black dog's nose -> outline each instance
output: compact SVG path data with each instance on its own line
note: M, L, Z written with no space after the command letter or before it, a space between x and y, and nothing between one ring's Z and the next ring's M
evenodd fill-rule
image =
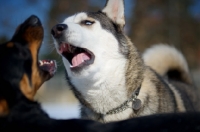
M37 26L41 26L42 25L40 20L37 16L33 15L32 15L24 22L30 25Z
M58 24L56 25L52 28L51 33L52 34L54 38L58 38L62 36L64 30L65 31L66 30L68 26L65 24Z
M30 23L35 24L39 23L39 21L38 17L37 17L33 15L30 17Z

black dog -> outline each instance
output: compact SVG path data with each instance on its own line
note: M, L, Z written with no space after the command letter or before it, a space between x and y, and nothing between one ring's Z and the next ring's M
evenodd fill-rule
M38 61L38 53L43 37L43 28L38 18L32 15L31 17L18 27L12 39L5 43L0 45L0 63L1 61L0 70L0 86L1 84L0 93L0 115L5 115L9 113L15 105L19 102L28 100L28 101L32 100L35 94L38 89L44 82L52 77L56 69L56 65L54 61L45 60L41 61Z
M35 16L31 16L23 23L18 27L12 39L8 42L0 45L0 114L0 132L15 131L38 132L48 131L49 132L72 131L91 132L89 131L100 132L107 132L126 131L124 132L133 131L191 131L200 131L200 114L198 113L167 114L159 115L155 115L131 119L123 121L104 124L89 120L81 120L77 119L65 120L58 120L52 119L43 111L38 103L33 100L34 95L43 82L49 79L53 76L56 69L56 65L54 61L46 60L38 61L38 53L43 37L43 28L39 19Z

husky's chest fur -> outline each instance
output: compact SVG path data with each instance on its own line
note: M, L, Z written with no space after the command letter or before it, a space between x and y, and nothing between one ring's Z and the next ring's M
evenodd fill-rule
M66 69L67 79L71 85L76 97L78 98L81 104L81 117L97 120L104 122L115 121L133 117L157 113L174 112L181 112L185 111L185 107L180 95L174 86L165 81L155 72L145 65L139 53L128 37L124 34L123 29L125 24L124 13L124 5L123 0L108 0L106 5L102 11L96 12L82 12L70 17L66 18L62 24L59 24L52 28L52 32L55 42L55 46L59 54L62 56L64 65ZM114 114L105 114L109 111L117 108L132 97L134 91L138 89L140 87L139 95L136 97L142 102L137 110L131 108L134 102L129 102L127 108ZM169 61L168 67L164 66L166 71L175 67L170 67L171 63L176 63L176 68L188 76L187 69L182 68L188 65L179 61L180 56L174 56L169 58L177 61ZM171 50L167 53L174 53L179 52L175 50ZM164 60L166 56L164 56L160 60ZM156 72L158 70L153 68ZM147 61L144 62L148 65ZM162 53L158 55L162 56ZM155 65L149 65L153 67Z
M98 120L102 122L107 122L119 120L128 119L134 117L135 117L154 114L159 113L167 113L178 112L182 112L186 111L182 100L179 94L175 91L174 91L169 87L167 85L164 81L160 81L158 77L151 69L147 68L144 72L144 77L141 86L140 92L137 98L141 100L142 104L142 107L138 110L136 110L132 109L132 102L129 103L129 108L121 112L114 114L105 115L100 112L94 112L99 106L99 108L103 108L102 101L96 108L96 109L92 106L82 106L81 113L82 118L89 119ZM104 100L105 101L110 98L114 96L121 97L118 101L114 101L114 100L108 103L104 108L110 106L114 106L109 108L113 109L114 108L115 108L124 102L122 97L127 97L125 100L129 100L127 95L123 96L121 96L120 92L115 95L111 93L105 97ZM127 91L127 87L123 89L125 90L123 91ZM116 103L116 106L112 105ZM97 99L96 97L95 100Z

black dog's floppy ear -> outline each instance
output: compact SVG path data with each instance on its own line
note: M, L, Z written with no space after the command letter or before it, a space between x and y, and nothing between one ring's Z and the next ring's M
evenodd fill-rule
M106 5L102 11L104 13L108 16L111 20L122 28L125 26L125 22L124 11L124 1L122 0L107 0L107 1Z

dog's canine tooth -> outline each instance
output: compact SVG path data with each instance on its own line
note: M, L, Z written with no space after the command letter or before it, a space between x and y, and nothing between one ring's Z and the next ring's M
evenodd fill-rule
M53 64L53 61L51 59L50 63Z
M39 65L42 66L43 65L43 61L39 60Z

